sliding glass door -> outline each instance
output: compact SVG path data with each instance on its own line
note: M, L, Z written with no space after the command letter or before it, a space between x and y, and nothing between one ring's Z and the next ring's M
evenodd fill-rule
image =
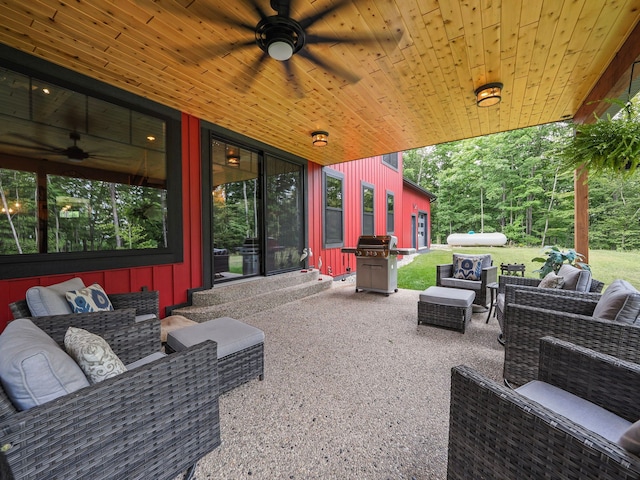
M300 267L300 256L304 242L304 169L302 165L232 143L213 138L211 142L212 221L212 269L214 282L225 281L250 276L276 273L294 270Z
M265 168L266 174L266 238L266 261L267 273L273 273L295 269L300 267L300 257L304 240L303 230L304 226L303 203L303 167L299 165L267 155Z
M214 280L229 279L245 276L257 275L261 272L262 258L260 246L260 207L261 201L259 177L260 159L258 153L224 142L212 140L212 168L213 190L212 194L213 210L213 264Z

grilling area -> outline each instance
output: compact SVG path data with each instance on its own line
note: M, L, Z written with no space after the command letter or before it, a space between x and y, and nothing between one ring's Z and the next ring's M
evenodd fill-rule
M387 295L398 291L397 284L397 255L412 255L417 251L412 248L397 248L398 241L396 236L390 235L377 236L373 235L361 235L355 248L348 247L340 249L342 253L356 255L356 291L367 291L383 293Z

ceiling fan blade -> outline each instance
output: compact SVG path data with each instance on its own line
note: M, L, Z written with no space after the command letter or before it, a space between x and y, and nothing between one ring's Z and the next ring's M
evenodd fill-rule
M308 51L308 49L303 49L296 54L303 57L312 62L331 73L341 77L345 79L351 83L357 83L361 78L352 72L337 66L329 64L317 56Z
M269 57L268 54L263 52L261 56L257 58L250 64L246 66L243 72L239 77L248 79L246 84L240 86L240 90L244 92L250 91L249 90L254 81L257 76L258 72L267 58ZM231 83L233 87L239 86L235 83Z
M43 150L54 151L63 150L57 147L38 140L23 134L17 133L9 133L9 135L13 137L18 138L31 143L32 145L26 145L14 144L14 146L20 146L26 148L33 148L33 145L38 145L36 146L42 147Z
M321 19L345 5L352 2L350 0L342 0L322 11L309 16L302 19L298 22L305 30L316 22Z
M267 15L260 5L257 0L245 0L245 3L258 13L259 16L261 20L267 19L266 18L270 15ZM255 25L252 27L252 31L255 29Z
M191 59L194 59L198 61L209 60L214 58L223 56L235 50L240 50L249 47L256 46L256 42L254 38L240 42L225 43L219 44L210 44L195 46L190 48L188 54L184 54L183 58L187 56Z
M321 35L313 34L306 34L305 38L306 40L305 44L310 44L314 43L318 44L325 43L355 43L359 44L378 43L382 43L392 41L396 41L388 36L383 37L367 36L358 37L356 36Z
M46 153L57 153L57 151L51 148L47 148L35 146L21 144L9 142L0 141L0 145L9 147L22 149L27 150L31 152Z
M227 16L224 17L224 22L222 23L226 24L246 30L252 33L256 32L255 31L255 24L252 24Z
M298 98L304 98L304 92L298 80L298 78L294 71L295 67L292 60L290 58L289 60L281 62L285 70L288 77L289 82L291 82L294 90Z
M271 0L270 3L272 9L276 11L280 15L286 17L290 17L290 0Z

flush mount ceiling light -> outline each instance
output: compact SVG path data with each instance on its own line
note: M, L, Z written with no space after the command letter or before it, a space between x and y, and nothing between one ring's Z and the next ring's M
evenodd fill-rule
M497 82L484 85L475 90L477 106L482 107L487 107L498 104L501 100L501 91L503 87L502 83Z
M326 146L328 143L328 139L329 133L325 131L314 131L311 135L312 137L312 141L314 146L319 147Z
M227 166L237 168L239 167L240 160L239 156L231 154L228 154L226 160Z

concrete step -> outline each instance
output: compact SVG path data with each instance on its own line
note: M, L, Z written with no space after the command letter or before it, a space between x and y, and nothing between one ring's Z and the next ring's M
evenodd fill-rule
M319 275L318 269L311 271L298 271L275 275L267 277L254 277L238 280L231 283L218 284L211 289L193 293L192 300L192 306L208 306L237 301L244 301L255 296L311 282L317 282Z
M173 310L173 315L182 315L194 321L201 322L224 316L228 316L240 320L257 312L264 311L323 291L332 288L333 278L329 276L319 275L318 270L314 272L294 272L299 278L294 280L285 278L275 279L281 275L270 277L262 277L248 281L221 286L217 286L210 290L194 293L194 299L194 305ZM195 304L195 294L203 294L198 301L198 305ZM217 292L213 295L214 290L225 290L229 288L229 292ZM295 275L283 274L282 276L296 277ZM307 280L300 281L303 278Z

